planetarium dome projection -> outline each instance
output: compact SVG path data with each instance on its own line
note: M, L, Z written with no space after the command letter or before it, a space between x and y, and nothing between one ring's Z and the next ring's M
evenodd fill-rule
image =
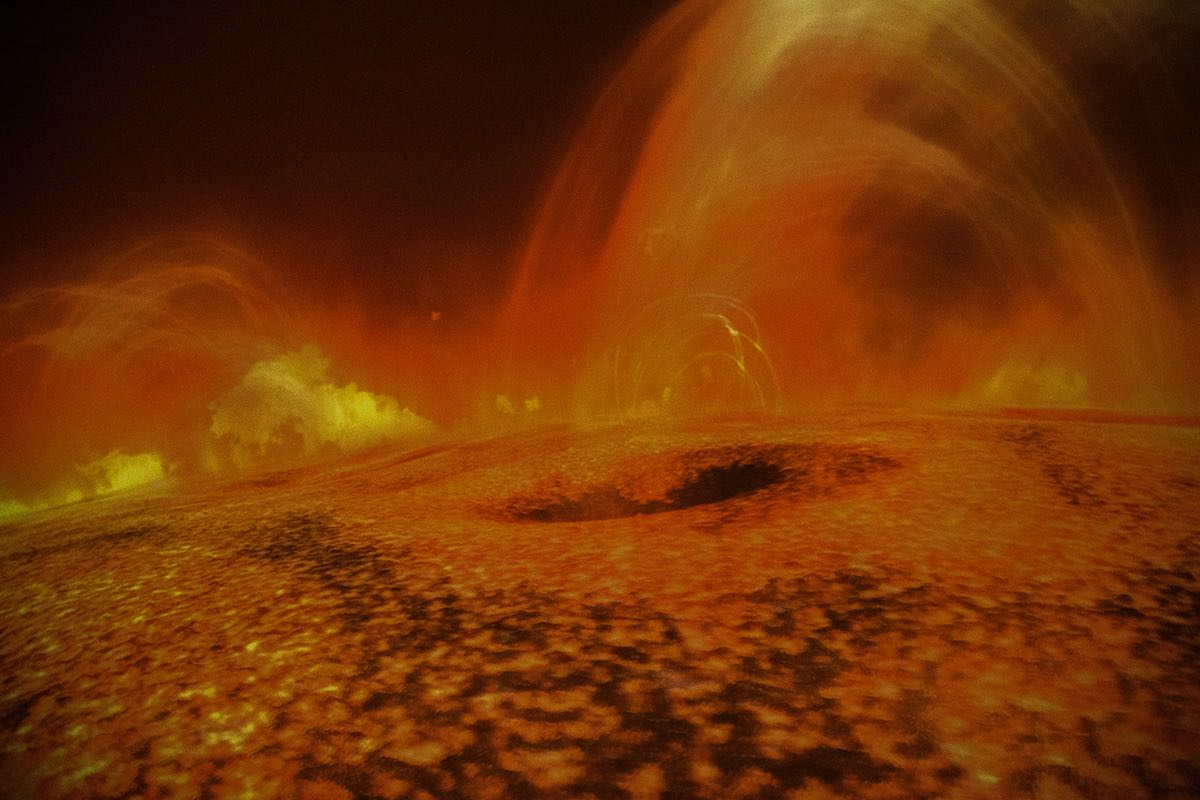
M0 299L0 794L7 798L151 797L1200 798L1200 1L1186 0L684 0L649 22L650 0L545 3L304 4L175 16L145 29L170 94L190 42L203 43L197 89L238 89L266 75L239 114L180 115L189 149L213 122L214 168L273 155L284 184L243 163L219 203L238 219L215 238L162 237L132 249L105 270L53 269L54 241ZM580 94L578 129L546 132L542 108L608 14L643 13L595 96ZM459 75L449 54L496 42L553 41L552 55L504 45ZM150 235L131 208L113 200L119 231L96 219L75 234ZM189 185L151 175L133 185L164 202ZM412 140L399 135L444 102L456 113ZM72 209L54 175L33 167L40 196ZM89 60L103 37L71 13ZM560 62L564 73L534 86L530 66ZM479 227L464 193L511 236ZM104 10L110 33L140 21ZM75 63L51 51L56 82ZM124 89L153 70L118 71ZM537 145L501 124L519 118ZM206 49L227 34L240 47Z
M755 408L860 401L984 407L1032 406L1117 409L1155 413L1194 410L1200 351L1194 271L1195 150L1181 133L1194 123L1172 73L1197 28L1197 13L1158 3L780 0L749 3L690 0L657 23L599 99L555 178L520 263L505 322L530 385L554 384L575 412ZM544 346L549 331L556 332L556 351Z

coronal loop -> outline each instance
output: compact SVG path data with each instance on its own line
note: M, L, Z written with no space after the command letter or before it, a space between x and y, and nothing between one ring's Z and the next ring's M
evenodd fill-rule
M735 299L713 294L697 294L664 298L645 306L631 321L613 355L613 393L618 412L640 416L666 411L774 411L778 402L778 382L754 315Z

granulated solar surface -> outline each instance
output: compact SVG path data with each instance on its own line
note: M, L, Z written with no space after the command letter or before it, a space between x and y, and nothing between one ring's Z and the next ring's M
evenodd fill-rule
M5 797L593 798L910 797L1200 797L1200 428L1108 420L874 414L525 431L494 439L379 450L341 462L77 504L0 527L0 793Z

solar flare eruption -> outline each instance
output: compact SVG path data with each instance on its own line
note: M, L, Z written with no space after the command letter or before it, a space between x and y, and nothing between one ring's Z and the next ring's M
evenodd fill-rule
M531 2L514 28L489 6L288 8L286 19L173 11L103 26L67 65L114 63L118 92L91 92L70 113L112 104L108 126L151 150L130 165L156 184L121 184L119 159L102 176L125 201L207 186L225 213L260 212L202 235L165 233L129 209L137 247L41 276L10 268L0 317L0 797L430 798L1189 797L1200 793L1200 203L1200 6L1163 0L682 0L633 38L560 139L501 125L552 100L513 47L498 66L455 59L529 25L597 27L605 11ZM155 68L194 94L248 94L251 104L138 107L159 88ZM524 229L502 247L471 226L474 213L507 220L533 187ZM243 203L195 166L270 183ZM428 223L431 231L390 235L373 203ZM181 74L177 68L206 30L225 43ZM510 150L522 164L522 186L485 154ZM65 68L44 84L51 109L70 84ZM42 198L22 220L70 216ZM91 151L121 155L96 123ZM36 176L54 202L57 162ZM428 119L460 105L452 132ZM123 50L150 38L148 66ZM397 151L370 163L373 135ZM169 231L203 224L174 209ZM563 69L586 55L560 47Z
M5 477L19 493L4 506L9 514L69 502L174 476L189 478L224 474L356 450L373 444L428 434L434 426L389 396L334 381L330 361L312 341L331 328L304 311L267 268L227 245L202 238L171 237L149 242L124 255L92 282L20 292L7 303L10 341L2 356L11 374L6 398L20 427L9 450ZM137 454L124 454L113 447L140 450Z
M560 171L521 263L509 318L514 329L532 329L534 341L563 325L559 304L585 320L575 330L585 375L616 357L617 340L645 316L660 315L663 326L687 326L688 297L727 296L757 320L763 350L775 361L784 396L794 404L855 400L999 406L1101 407L1153 412L1194 410L1198 355L1195 287L1172 285L1170 275L1193 272L1194 251L1165 265L1141 186L1125 182L1133 165L1101 107L1107 87L1082 82L1109 59L1125 58L1128 39L1160 24L1156 4L992 4L977 2L686 2L657 24L601 98ZM704 348L700 345L654 375L662 391ZM1181 158L1179 180L1185 180L1195 153L1163 153L1158 158ZM602 407L612 396L580 398L586 408Z

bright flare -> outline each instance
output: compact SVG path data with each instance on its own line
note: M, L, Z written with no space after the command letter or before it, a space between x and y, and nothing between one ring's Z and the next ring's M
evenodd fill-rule
M224 459L244 470L260 463L315 456L326 451L349 452L393 440L427 435L433 431L432 423L400 405L394 398L369 392L352 383L339 386L331 380L330 361L313 346L254 363L239 384L221 396L212 406L211 434L214 438L210 468L219 469Z
M622 352L659 350L665 367L639 381L638 393L650 398L675 392L671 365L712 360L714 337L662 342L653 330L643 342L628 342L648 307L659 309L661 331L693 324L687 297L729 297L759 324L759 352L771 357L783 399L793 404L855 400L952 404L1057 403L1150 411L1195 408L1200 369L1200 307L1195 288L1170 277L1196 271L1161 241L1155 210L1132 179L1142 173L1128 143L1112 120L1137 93L1094 76L1112 74L1161 98L1164 109L1184 102L1151 64L1179 46L1161 32L1178 30L1180 43L1196 41L1200 10L1194 3L993 3L982 0L688 0L657 24L596 104L553 185L522 260L507 316L519 370L560 376L562 391L593 412L622 391L597 392ZM1027 378L1012 372L1017 364L1072 364L1068 377L1038 365ZM1147 140L1140 146L1160 159L1177 156ZM751 390L745 406L761 405Z

